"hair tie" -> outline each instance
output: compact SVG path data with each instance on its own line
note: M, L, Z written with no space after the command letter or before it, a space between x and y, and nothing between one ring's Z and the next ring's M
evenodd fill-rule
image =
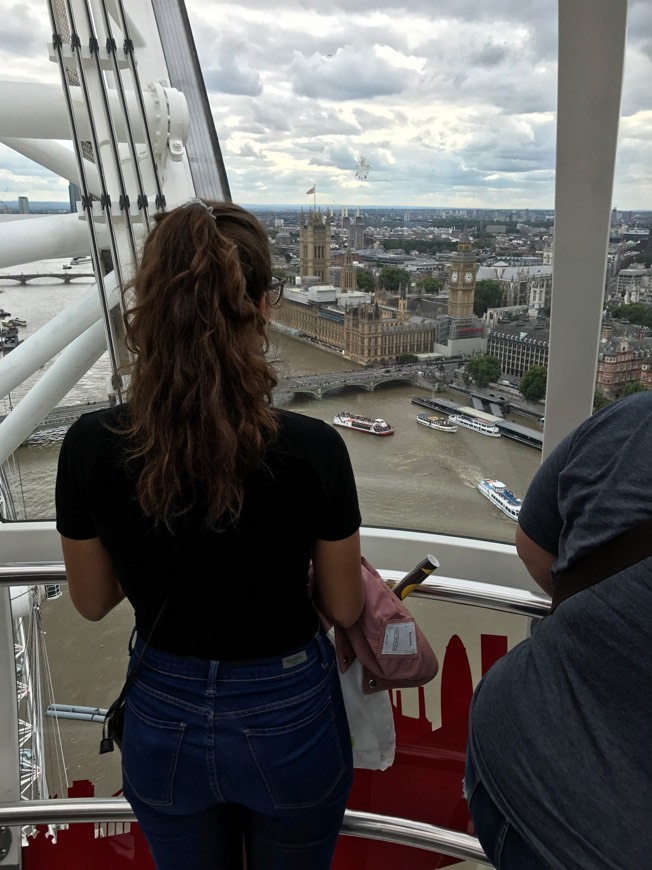
M195 205L199 205L210 213L211 217L216 218L212 207L207 205L204 201L198 198L193 198L183 205L186 207L190 207Z

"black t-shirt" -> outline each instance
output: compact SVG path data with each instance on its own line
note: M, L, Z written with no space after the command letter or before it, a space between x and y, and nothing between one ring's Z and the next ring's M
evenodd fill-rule
M315 539L342 540L357 531L361 521L354 478L348 453L340 435L324 422L279 409L279 434L267 451L263 465L246 477L242 511L236 522L217 530L206 528L202 517L190 515L171 532L144 515L135 497L134 475L125 459L126 437L111 431L125 407L84 414L68 430L60 452L56 490L57 530L65 537L82 540L99 537L112 559L118 578L135 611L139 636L146 638L165 598L170 599L151 641L154 646L172 653L215 660L233 660L263 657L300 647L314 635L319 625L307 591L308 567Z

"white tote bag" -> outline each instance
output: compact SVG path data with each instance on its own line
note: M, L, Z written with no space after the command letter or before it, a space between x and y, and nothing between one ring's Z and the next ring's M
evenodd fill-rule
M366 694L362 691L363 668L357 658L340 677L342 691L350 729L353 752L353 763L355 768L378 770L386 770L394 761L396 741L392 706L389 691Z

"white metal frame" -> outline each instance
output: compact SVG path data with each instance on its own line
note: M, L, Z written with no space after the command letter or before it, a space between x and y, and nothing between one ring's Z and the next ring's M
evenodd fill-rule
M554 258L548 375L543 454L544 458L563 437L592 413L600 330L603 306L609 232L623 74L627 13L627 0L559 0L559 46Z

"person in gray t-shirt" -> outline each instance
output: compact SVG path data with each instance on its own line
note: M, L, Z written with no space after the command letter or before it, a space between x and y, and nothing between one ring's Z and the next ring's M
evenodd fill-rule
M493 666L477 688L472 703L465 789L480 841L495 866L511 870L580 870L639 870L652 866L652 558L648 558L570 597L539 624L534 634ZM612 404L587 420L557 447L535 475L520 514L516 540L518 554L535 580L550 594L556 577L579 561L584 555L630 528L652 519L652 390Z

